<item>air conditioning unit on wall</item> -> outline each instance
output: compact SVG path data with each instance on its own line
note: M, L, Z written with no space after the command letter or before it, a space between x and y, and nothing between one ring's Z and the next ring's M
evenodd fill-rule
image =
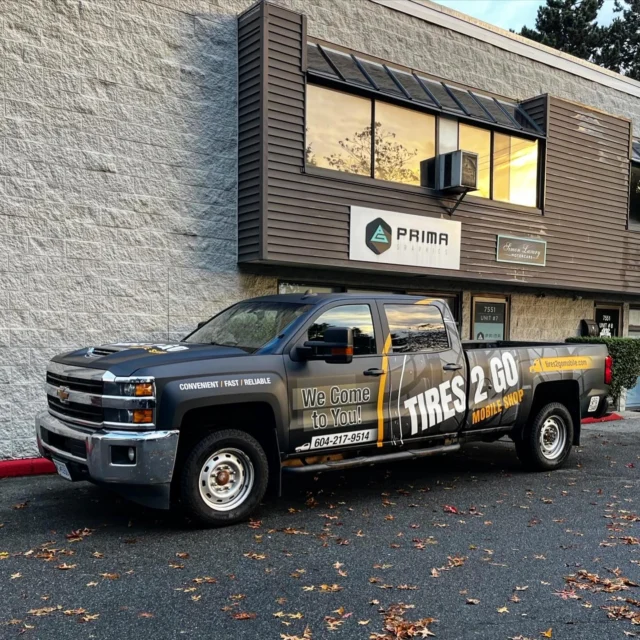
M479 158L477 153L463 150L458 150L431 158L420 163L421 173L421 185L427 187L450 194L461 194L478 189Z

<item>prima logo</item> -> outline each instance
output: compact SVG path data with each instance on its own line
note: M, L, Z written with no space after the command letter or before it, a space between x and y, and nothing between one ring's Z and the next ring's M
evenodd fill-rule
M392 231L390 226L381 218L376 218L367 225L365 230L367 247L378 256L391 248L392 240Z

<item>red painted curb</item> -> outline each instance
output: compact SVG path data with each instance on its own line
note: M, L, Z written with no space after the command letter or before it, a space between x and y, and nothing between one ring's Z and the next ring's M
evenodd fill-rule
M0 478L55 473L55 468L52 462L45 458L30 458L27 459L0 461Z
M587 424L607 422L611 421L624 420L623 416L620 415L615 412L604 416L600 418L595 418L591 417L583 418L581 421L582 424Z

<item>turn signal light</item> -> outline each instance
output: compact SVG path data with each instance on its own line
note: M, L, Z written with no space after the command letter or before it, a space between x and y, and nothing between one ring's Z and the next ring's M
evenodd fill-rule
M153 396L153 384L149 382L147 383L136 383L134 386L134 396Z
M612 356L608 355L605 359L605 363L604 382L605 384L610 385L612 381L613 371L613 360Z
M335 347L331 349L331 356L353 356L353 347Z
M137 409L133 411L133 422L137 424L148 423L153 423L153 409Z

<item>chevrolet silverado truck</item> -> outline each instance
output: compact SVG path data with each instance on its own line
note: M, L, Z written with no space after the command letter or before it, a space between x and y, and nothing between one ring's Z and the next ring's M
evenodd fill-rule
M69 480L89 480L115 489L130 499L157 508L182 507L190 517L207 525L229 524L247 518L260 503L268 486L279 493L283 473L314 473L398 460L419 460L436 454L454 452L468 441L492 441L508 435L523 465L530 470L550 470L561 466L580 437L581 416L600 414L606 407L613 362L604 345L500 341L462 342L448 306L443 300L400 295L294 294L255 298L235 304L204 323L177 344L115 344L81 349L52 358L46 373L47 410L36 416L37 442L42 455L52 459L60 475Z

